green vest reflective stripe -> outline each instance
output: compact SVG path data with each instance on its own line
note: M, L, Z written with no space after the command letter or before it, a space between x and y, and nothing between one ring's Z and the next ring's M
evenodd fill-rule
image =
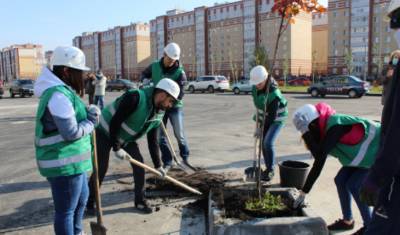
M268 94L268 101L267 99L266 101L267 97L266 93L257 91L256 86L252 85L252 92L253 102L257 110L260 120L264 119L263 118L264 106L267 102L267 107L277 98L279 99L279 103L278 108L275 119L274 118L274 123L283 123L286 119L288 115L287 102L287 101L284 97L279 89L277 88ZM268 110L266 110L267 114L268 116ZM255 116L253 118L255 121Z
M154 84L155 87L161 79L165 78L169 78L175 81L177 81L182 72L184 72L182 65L172 73L163 73L162 64L161 66L162 61L161 59L157 61L154 61L152 64L152 80ZM175 105L174 107L183 107L183 102L182 100L178 100Z
M125 144L130 142L134 142L141 137L150 131L151 129L156 128L161 124L162 119L164 115L164 112L157 113L151 117L150 116L153 112L153 97L154 87L146 87L142 89L132 89L130 90L103 109L102 114L100 118L100 127L106 135L109 135L109 125L111 120L117 109L122 98L127 94L136 92L139 93L139 102L136 109L122 124L117 137L121 144Z
M40 98L36 119L35 136L35 147L37 164L41 175L45 177L52 177L73 175L92 170L92 162L91 160L92 148L90 135L83 136L82 138L72 141L65 141L60 134L56 131L50 134L44 134L43 131L42 118L46 110L46 108L50 99L55 92L59 92L65 95L71 102L75 112L75 116L78 123L86 119L87 115L85 105L80 98L76 95L74 91L65 86L56 86L46 90Z
M331 116L330 116L327 123L326 132L334 125L347 125L362 124L364 128L364 138L358 144L354 145L348 145L339 143L333 148L329 154L335 157L340 161L343 166L349 166L366 168L370 168L374 162L379 145L381 128L379 123L374 122L363 118L354 117L348 115L336 114Z

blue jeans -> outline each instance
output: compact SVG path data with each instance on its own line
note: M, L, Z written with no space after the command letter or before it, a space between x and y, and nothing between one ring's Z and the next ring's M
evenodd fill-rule
M275 155L274 144L277 137L283 125L282 123L273 123L273 124L265 129L264 130L263 149L262 149L267 172L273 171L274 169L275 159Z
M183 116L184 116L182 107L175 107L168 110L165 115L163 120L165 127L169 118L173 129L175 137L177 140L180 152L180 156L181 156L183 160L187 160L190 154L189 149L184 132ZM173 157L172 157L170 149L169 150L167 139L160 127L160 137L159 141L163 164L166 165L171 165Z
M351 167L342 167L337 174L334 180L336 185L339 197L342 212L344 220L352 220L353 218L351 207L351 196L353 197L360 211L365 227L367 227L371 219L372 215L372 210L369 206L364 203L360 201L359 194L360 188L364 179L368 173L368 169L359 168Z
M46 179L50 182L55 209L54 230L57 235L74 235L78 234L83 230L82 221L87 201L89 195L86 171L85 173L70 176L50 177Z
M400 176L395 176L388 183L384 185L380 191L378 201L376 206L375 206L373 215L370 223L364 235L374 235L379 234L392 235L396 235L400 234Z
M104 105L104 96L98 96L96 95L94 100L94 104L96 105L101 109L103 109Z

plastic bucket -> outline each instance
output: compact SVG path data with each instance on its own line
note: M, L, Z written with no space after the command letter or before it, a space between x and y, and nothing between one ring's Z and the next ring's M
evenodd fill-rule
M309 170L309 164L303 162L297 161L284 161L279 163L280 177L280 183L282 187L294 187L298 189L302 189L305 183Z

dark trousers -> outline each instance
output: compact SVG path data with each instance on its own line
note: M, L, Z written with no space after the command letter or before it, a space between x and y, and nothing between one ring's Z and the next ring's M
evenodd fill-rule
M104 178L108 169L110 152L112 146L108 137L102 131L97 128L96 131L97 153L98 161L98 166L99 184L101 185ZM145 173L144 169L135 165L131 164L132 169L133 173L135 198L136 202L140 201L144 199L145 179ZM123 148L131 157L138 161L143 163L143 158L136 142L132 142L127 145ZM94 205L95 197L94 192L95 180L94 174L90 177L89 186L90 194L89 192L88 206L90 207Z
M368 226L367 230L363 235L374 235L378 234L391 235L396 235L400 234L400 176L395 177L383 187L379 195L378 203L374 209L371 222Z

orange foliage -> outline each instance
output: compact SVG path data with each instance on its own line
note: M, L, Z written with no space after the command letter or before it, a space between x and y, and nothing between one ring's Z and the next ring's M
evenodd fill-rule
M293 17L300 13L300 11L305 11L303 12L309 13L314 12L321 13L326 11L326 8L318 3L318 0L274 0L274 4L272 8L272 12L278 12L280 16L288 20L289 23L294 23L294 21Z

